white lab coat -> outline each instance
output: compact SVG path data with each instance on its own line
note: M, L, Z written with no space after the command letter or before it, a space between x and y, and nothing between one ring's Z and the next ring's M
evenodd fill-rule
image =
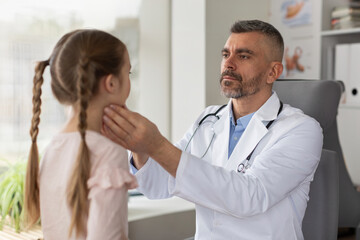
M280 104L277 94L274 92L268 100L253 116L228 160L229 130L229 107L231 103L220 112L221 118L213 124L207 123L200 127L190 144L186 152L183 151L175 178L169 175L158 163L151 159L136 173L139 185L139 191L149 198L153 199L170 197L175 195L195 203L196 207L196 240L235 239L263 240L267 239L280 240L303 239L301 227L308 199L309 187L320 158L323 140L322 130L318 122L302 113L302 111L285 104L279 116L277 116ZM198 123L206 114L215 112L220 106L212 106L205 109L198 119L176 146L184 149ZM251 166L245 173L237 173L237 166L255 149L250 162ZM203 159L198 158L205 152L214 130L215 134L214 141ZM270 129L266 129L266 124L276 118Z

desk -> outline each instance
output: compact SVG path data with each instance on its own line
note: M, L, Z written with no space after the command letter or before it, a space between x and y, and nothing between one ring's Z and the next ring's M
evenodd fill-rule
M195 235L195 209L194 204L191 203L176 197L162 200L150 200L143 196L134 196L129 198L128 209L129 235L129 240L181 240ZM15 233L14 229L6 225L5 224L3 229L0 233L0 240L28 240L41 239L43 238L40 225L33 226L29 231L23 231L20 233Z
M38 225L34 225L29 231L23 231L19 233L16 233L14 229L11 227L5 224L3 227L3 230L0 231L0 240L38 240L43 239L43 235L41 229L42 228Z
M195 208L194 204L179 198L175 197L169 199L159 200L150 200L143 196L134 196L129 198L128 209L129 233L129 240L181 240L195 235Z

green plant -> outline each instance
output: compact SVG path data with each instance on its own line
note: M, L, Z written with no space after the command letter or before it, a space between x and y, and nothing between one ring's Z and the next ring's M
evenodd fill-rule
M16 232L20 232L23 218L23 214L24 192L24 185L26 169L26 161L18 161L14 163L10 163L9 161L1 160L7 162L8 168L4 172L0 174L0 212L1 216L0 231L7 220L8 215L10 220L10 225L14 227Z

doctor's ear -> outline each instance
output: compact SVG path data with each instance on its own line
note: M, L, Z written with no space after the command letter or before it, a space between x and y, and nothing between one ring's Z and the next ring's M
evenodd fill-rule
M118 81L119 81L114 75L110 74L108 75L103 77L102 82L103 85L105 90L109 93L113 93L115 92L117 87L118 87Z
M272 65L271 69L268 75L267 82L268 83L270 84L276 81L281 75L283 71L283 64L280 62L273 62Z

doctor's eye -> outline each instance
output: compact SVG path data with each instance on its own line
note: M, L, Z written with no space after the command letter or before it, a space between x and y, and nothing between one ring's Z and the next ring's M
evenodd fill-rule
M245 55L239 55L239 58L242 59L249 59L249 56Z
M222 52L222 56L223 58L227 58L229 55L229 53L227 52Z

